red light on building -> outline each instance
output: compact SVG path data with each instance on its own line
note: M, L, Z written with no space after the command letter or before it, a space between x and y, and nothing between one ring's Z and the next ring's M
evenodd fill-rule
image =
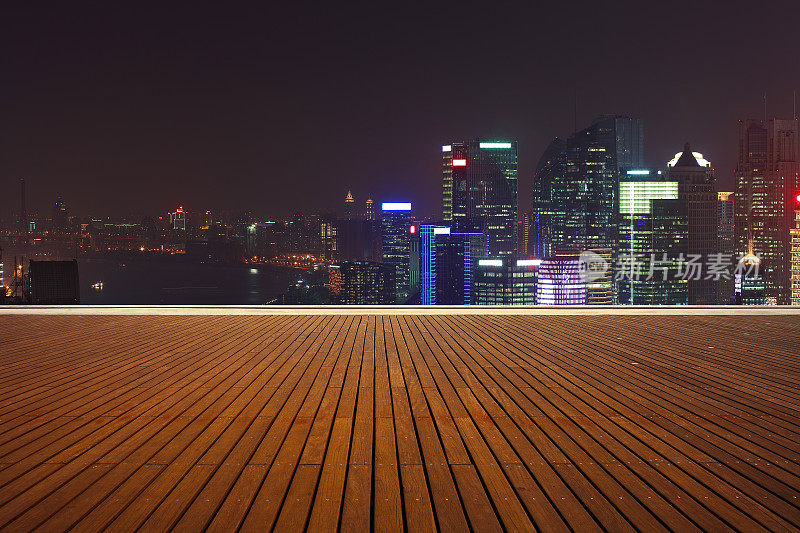
M451 164L455 167L466 167L466 163L467 163L466 159L453 159Z
M799 193L796 197L796 201L799 205L800 203L800 195Z
M416 227L412 225L412 227L411 225L409 231L411 234L415 234L416 230Z

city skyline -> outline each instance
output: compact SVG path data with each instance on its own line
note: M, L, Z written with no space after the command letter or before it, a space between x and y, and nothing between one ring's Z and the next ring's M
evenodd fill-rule
M343 6L308 18L301 6L280 6L266 19L264 12L225 12L218 21L208 10L110 13L98 8L43 12L28 6L5 10L14 24L5 32L2 58L9 81L0 87L0 98L10 104L0 138L4 152L4 184L22 177L28 179L30 211L47 210L60 193L73 212L158 212L182 204L224 209L258 209L284 216L302 206L306 211L324 212L330 199L351 188L356 198L413 198L421 213L437 213L441 196L437 148L450 139L512 139L519 142L519 211L530 209L533 167L553 137L566 138L601 114L624 114L644 119L647 166L662 166L685 141L712 160L721 189L732 190L738 119L763 118L765 92L767 117L792 117L794 88L800 86L797 55L767 52L793 49L791 17L775 17L781 6L773 4L745 17L736 6L696 5L691 12L639 9L630 14L622 3L592 16L580 6L553 6L484 12L468 5L457 14L434 6L420 14ZM744 25L768 28L756 44L740 40L735 28ZM0 215L7 216L18 206L13 190L0 198ZM729 68L730 56L748 65L747 77ZM471 35L459 51L449 44L454 35ZM480 76L467 67L471 57L480 59ZM420 23L413 37L406 30L413 19ZM629 76L625 65L637 65Z

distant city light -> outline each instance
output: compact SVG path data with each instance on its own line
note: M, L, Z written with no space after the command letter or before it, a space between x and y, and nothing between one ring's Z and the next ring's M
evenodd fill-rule
M411 227L410 225L409 231L411 234L415 234L416 232L416 228L413 224Z
M413 205L409 202L382 202L382 211L411 211Z
M480 148L485 149L509 149L512 147L512 143L508 142L481 142L479 145Z
M710 167L711 163L705 159L702 153L696 152L692 152L693 157L697 160L698 164L703 167ZM678 152L673 159L668 162L668 167L674 167L677 163L683 153L684 152Z
M648 175L650 174L650 170L628 170L627 173L629 175Z
M449 152L452 150L452 146L450 145L443 145L442 148L442 152Z
M517 266L538 266L542 263L542 259L532 259L526 260L522 259L524 260L517 260L516 263Z
M477 262L479 266L503 266L503 261L500 259L481 259Z
M465 167L467 163L466 159L453 159L451 164L455 167Z
M433 234L436 235L449 235L451 232L451 228L447 227L437 227L433 229Z

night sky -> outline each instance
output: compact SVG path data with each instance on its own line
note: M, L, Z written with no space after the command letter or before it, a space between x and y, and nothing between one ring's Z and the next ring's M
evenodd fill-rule
M59 9L18 2L0 9L0 135L1 215L18 210L17 178L27 178L30 211L48 209L59 192L74 214L156 213L181 204L190 209L249 209L264 216L339 210L349 187L360 204L370 195L379 200L412 200L419 215L441 211L440 145L454 139L518 139L520 153L520 210L530 210L532 173L539 156L553 137L572 133L575 96L579 129L604 112L643 117L647 162L661 166L688 141L712 161L722 188L730 187L735 164L738 118L762 118L765 91L769 116L792 116L792 91L800 86L800 2L591 2L531 2L484 2L428 5L267 2L248 10L224 2L187 4L182 8L98 3L93 6L64 3Z

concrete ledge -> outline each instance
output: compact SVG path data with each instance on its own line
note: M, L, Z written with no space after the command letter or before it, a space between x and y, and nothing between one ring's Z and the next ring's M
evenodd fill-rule
M109 306L75 305L71 306L0 306L0 315L435 315L674 315L800 315L800 306L558 306L352 306L135 306Z

